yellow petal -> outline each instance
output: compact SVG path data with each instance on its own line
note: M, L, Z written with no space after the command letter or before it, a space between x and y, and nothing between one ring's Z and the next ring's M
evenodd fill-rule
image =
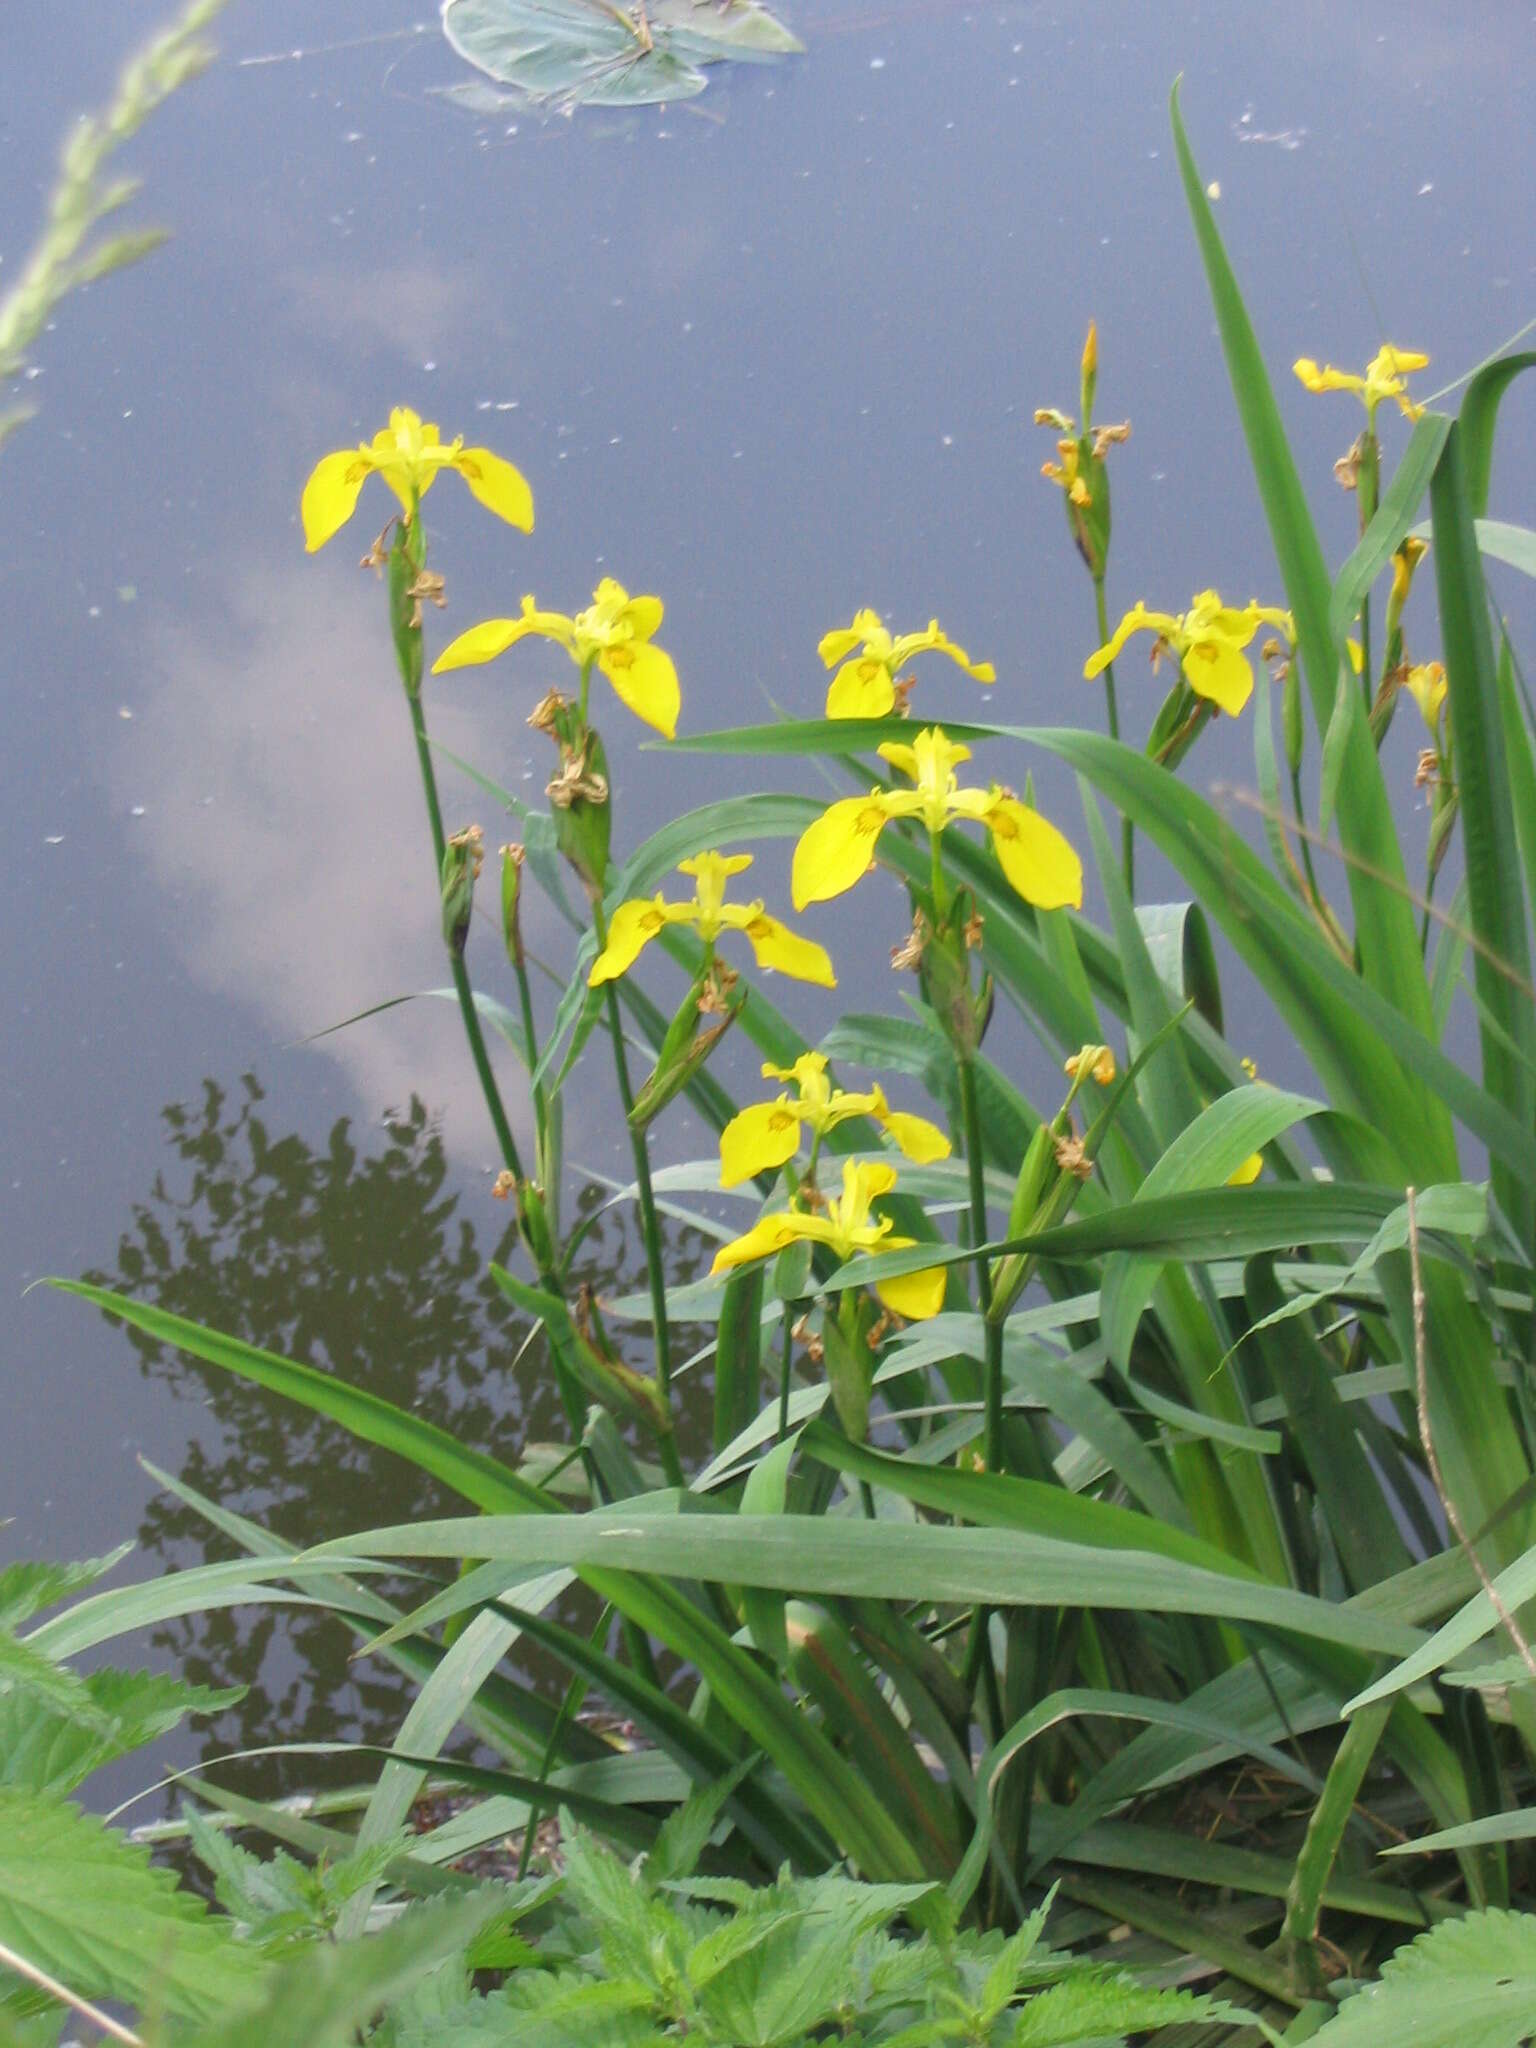
M495 659L527 631L526 620L491 619L474 626L455 638L433 663L432 673L437 674L471 665L480 665Z
M923 1270L875 1283L875 1293L884 1306L910 1321L926 1320L938 1314L943 1305L947 1280L945 1268ZM897 1248L894 1240L888 1240L885 1249Z
M1437 738L1440 715L1447 693L1447 678L1442 663L1432 662L1411 667L1403 680L1403 687L1407 688L1417 704L1426 726L1432 735Z
M666 652L643 640L621 641L599 654L598 665L628 709L668 739L674 738L680 707L680 690L674 665Z
M723 1129L720 1136L721 1186L730 1188L764 1171L776 1171L795 1155L800 1143L800 1117L783 1096L777 1102L752 1105L737 1114Z
M804 832L796 847L792 867L792 896L796 909L837 896L853 886L870 867L887 814L880 801L879 791L867 797L853 797L836 802Z
M1320 368L1315 359L1303 358L1293 363L1293 372L1309 392L1323 393L1339 390L1347 390L1364 394L1365 378L1338 370L1331 365Z
M1262 1152L1256 1152L1249 1155L1229 1176L1226 1184L1235 1187L1248 1185L1257 1179L1263 1168L1264 1162Z
M1368 376L1382 378L1415 372L1428 367L1430 360L1428 355L1418 351L1400 349L1390 344L1384 344L1368 368Z
M760 967L829 988L837 986L830 957L823 947L793 932L778 919L759 913L743 926Z
M986 820L1000 866L1013 889L1027 901L1041 908L1082 907L1083 866L1070 843L1058 829L1038 813L1013 798L998 797Z
M726 857L714 849L680 860L677 871L694 879L708 884L708 891L717 902L723 899L724 883L726 879L744 871L753 864L754 856L746 853Z
M745 874L755 857L750 854L718 854L712 849L706 854L688 854L688 859L678 861L678 874L692 874L693 881L708 881L711 886L722 890L729 874Z
M408 465L396 460L375 459L373 467L395 495L405 513L412 514L418 501L426 495L438 473L441 464L421 462Z
M937 620L931 620L924 632L900 636L894 641L891 657L892 667L898 668L919 652L934 651L944 653L978 682L989 684L995 681L996 670L990 662L974 663L964 648L953 641L940 629Z
M594 986L618 977L628 971L645 945L654 938L667 922L666 909L661 898L635 899L620 904L609 921L607 945L595 962L589 976L589 985Z
M830 685L826 701L825 714L829 719L878 718L888 715L894 706L894 688L889 670L884 664L868 657L844 662Z
M314 552L324 545L352 516L362 484L374 466L370 456L356 448L329 454L316 465L304 487L301 500L301 515L307 551Z
M780 1078L795 1083L802 1104L824 1106L830 1097L831 1089L826 1077L828 1061L825 1055L817 1051L808 1051L798 1056L790 1068L780 1073Z
M914 782L918 779L920 771L916 749L909 743L889 741L881 743L877 750L882 758Z
M1174 616L1149 612L1139 600L1123 617L1110 641L1095 651L1084 664L1083 674L1086 679L1093 679L1120 654L1130 637L1141 631L1152 631L1164 637L1178 632L1180 622Z
M841 1089L832 1090L823 1081L818 1099L810 1100L802 1087L802 1103L809 1120L818 1131L830 1131L843 1122L855 1117L870 1116L883 1125L889 1113L889 1107L881 1090L876 1086L866 1093Z
M866 1214L872 1201L892 1191L898 1183L897 1170L886 1160L845 1161L843 1169L844 1201L852 1203L860 1215ZM893 1242L885 1248L897 1248ZM904 1245L916 1240L902 1240Z
M818 641L818 653L825 666L830 669L842 661L862 642L863 636L857 625L831 630Z
M663 601L655 595L639 595L626 601L617 614L616 623L628 625L634 637L640 640L650 640L661 625L664 615Z
M712 1276L777 1252L799 1239L827 1242L830 1230L824 1218L785 1211L765 1216L744 1235L720 1247L715 1254L711 1268Z
M1241 712L1253 691L1253 673L1250 663L1237 645L1225 638L1213 637L1194 643L1183 654L1183 672L1195 694L1216 704L1221 711L1234 716Z
M526 533L532 530L534 522L533 497L527 481L514 465L487 449L477 447L463 449L454 457L452 466L460 473L476 499L503 520Z
M915 1163L926 1164L947 1158L952 1150L950 1138L935 1124L917 1114L888 1110L879 1120L894 1139L904 1156Z

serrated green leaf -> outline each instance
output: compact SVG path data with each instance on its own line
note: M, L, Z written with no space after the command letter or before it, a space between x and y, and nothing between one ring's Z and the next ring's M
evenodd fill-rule
M234 1943L229 1923L210 1917L201 1899L179 1888L172 1873L153 1867L146 1852L71 1805L14 1788L0 1787L0 1942L86 1997L120 1999L139 2007L205 2020L254 1994L263 1973L258 1958Z
M14 1629L37 1614L106 1575L131 1553L133 1546L125 1543L104 1557L68 1563L57 1563L45 1560L18 1560L0 1570L0 1627Z
M1194 1992L1144 1987L1128 1976L1081 1974L1039 1992L1027 2001L1009 2038L1011 2048L1064 2048L1081 2041L1096 2041L1169 2026L1257 2026L1254 2015L1225 2001ZM1279 2038L1265 2029L1271 2042Z
M1528 2040L1536 2003L1536 1916L1490 1909L1443 1923L1396 1952L1383 1967L1379 1982L1356 1993L1314 2038L1321 2048L1400 2048L1408 2041L1416 2048L1517 2048Z
M313 1943L295 1960L268 1972L261 1997L232 2019L187 2033L155 2029L146 2037L152 2048L275 2048L275 2044L304 2044L304 2048L348 2048L368 2022L430 1972L451 1962L501 1909L499 1894L493 1890L450 1904L430 1903L413 1907L381 1933L343 1944Z

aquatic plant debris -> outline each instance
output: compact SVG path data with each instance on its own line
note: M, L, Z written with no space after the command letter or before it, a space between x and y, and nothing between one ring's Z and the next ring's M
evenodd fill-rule
M635 105L693 96L704 89L706 65L730 59L759 60L800 52L804 45L758 0L631 0L629 5L610 4L610 0L442 0L443 29L451 45L473 65L537 103Z
M729 60L761 61L803 51L803 44L758 0L631 0L627 6L603 0L442 0L442 23L447 41L464 60L533 103L561 107L646 105L692 97L704 90L706 66Z

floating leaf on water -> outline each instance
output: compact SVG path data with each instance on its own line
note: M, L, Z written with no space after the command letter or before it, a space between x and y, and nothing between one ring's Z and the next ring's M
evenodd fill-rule
M487 75L533 101L612 106L652 104L695 96L705 88L704 66L726 60L766 60L804 47L759 0L648 0L648 5L626 7L603 0L442 0L444 35L457 53Z

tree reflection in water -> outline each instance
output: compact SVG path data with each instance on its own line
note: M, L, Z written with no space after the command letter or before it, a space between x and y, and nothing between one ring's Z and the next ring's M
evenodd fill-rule
M86 1277L253 1343L338 1374L514 1463L527 1446L567 1435L542 1341L523 1349L528 1329L487 1275L488 1260L516 1261L516 1234L500 1204L484 1203L502 1235L485 1243L464 1208L435 1121L419 1099L388 1117L370 1143L340 1118L322 1148L267 1128L259 1080L247 1073L233 1092L208 1079L197 1104L170 1104L162 1114L173 1163L159 1172L121 1240L115 1269ZM387 1523L466 1511L463 1501L401 1459L353 1439L334 1423L129 1330L144 1372L187 1390L200 1385L219 1436L190 1443L180 1475L202 1494L298 1543ZM406 1681L382 1660L349 1661L355 1638L324 1614L292 1608L208 1612L165 1626L153 1640L194 1681L251 1688L241 1704L203 1728L203 1755L275 1741L390 1740L410 1700ZM168 1494L153 1500L138 1533L141 1546L165 1568L234 1553L192 1510ZM573 1270L602 1296L640 1284L640 1246L619 1209L595 1220ZM298 1772L261 1773L261 1789L359 1776L356 1766L305 1757ZM699 1270L705 1244L696 1232L670 1225L667 1270L679 1279ZM576 1200L578 1217L599 1207L604 1193L588 1186Z

